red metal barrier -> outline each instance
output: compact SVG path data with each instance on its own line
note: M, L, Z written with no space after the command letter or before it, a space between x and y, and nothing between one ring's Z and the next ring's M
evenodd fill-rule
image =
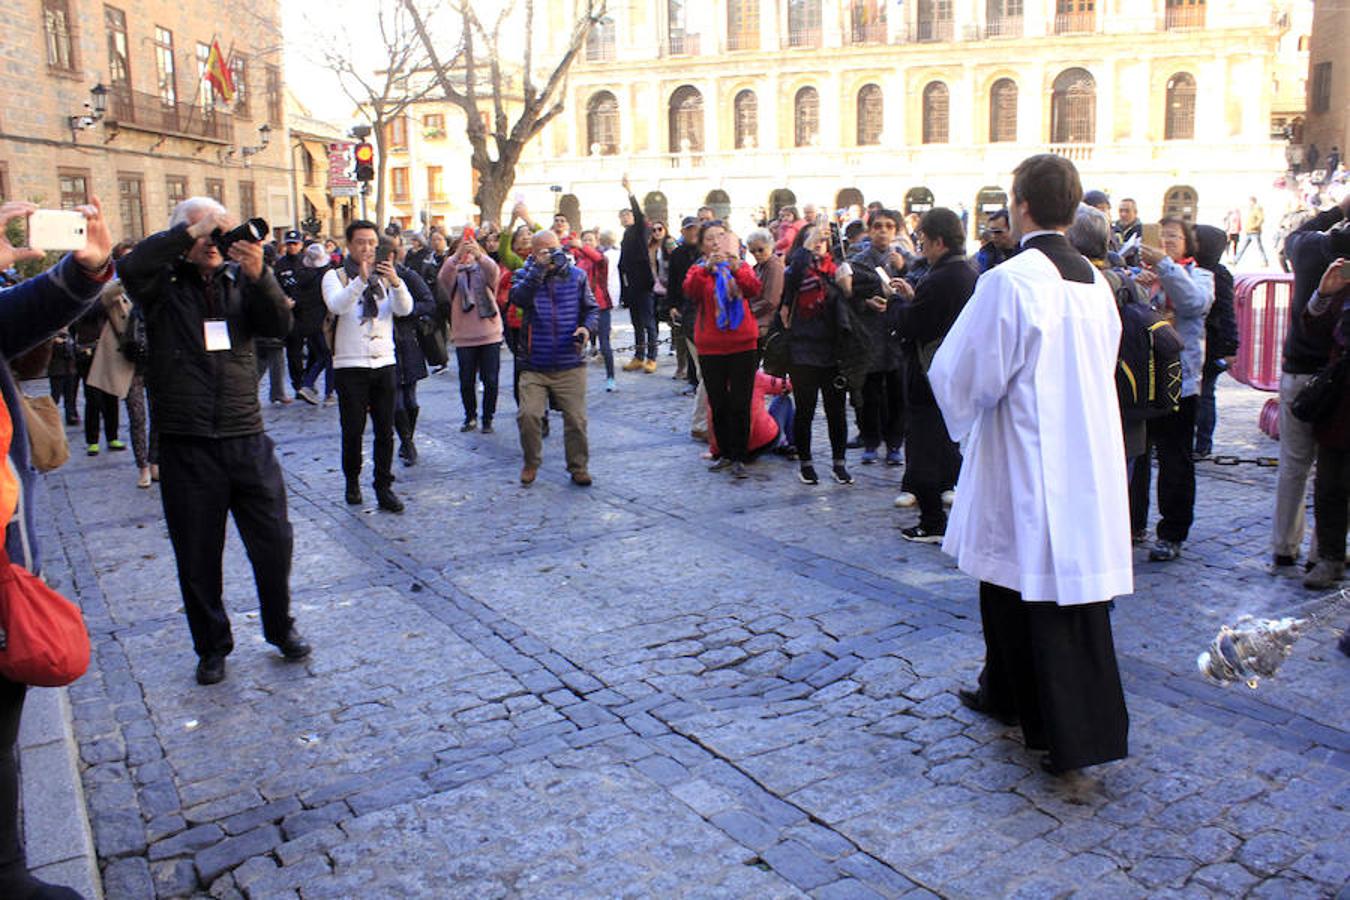
M1238 381L1263 391L1278 392L1280 379L1282 348L1288 325L1289 306L1294 276L1286 274L1261 273L1236 276L1234 302L1240 342L1240 348L1230 372L1231 376Z

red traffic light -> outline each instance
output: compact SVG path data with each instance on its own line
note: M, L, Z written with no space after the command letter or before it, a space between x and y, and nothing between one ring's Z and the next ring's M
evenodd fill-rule
M359 164L369 164L373 162L374 154L374 148L369 142L361 142L355 146L354 153L355 161Z

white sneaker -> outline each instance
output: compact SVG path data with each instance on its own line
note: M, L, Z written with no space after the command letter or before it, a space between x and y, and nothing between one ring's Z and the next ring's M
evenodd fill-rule
M903 492L896 497L894 503L896 507L903 508L909 508L914 507L917 503L917 499L915 495L909 492Z
M950 507L953 505L956 495L955 490L950 490L942 493L941 498L944 507Z

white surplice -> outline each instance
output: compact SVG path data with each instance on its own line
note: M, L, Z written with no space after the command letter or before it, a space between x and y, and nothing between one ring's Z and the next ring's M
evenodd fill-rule
M969 576L1020 592L1026 601L1052 601L1062 606L1104 601L1133 591L1132 552L1122 429L1114 379L1121 324L1111 290L1099 271L1093 284L1065 281L1045 253L1030 247L985 274L933 360L928 376L951 436L963 445L964 459L943 547Z

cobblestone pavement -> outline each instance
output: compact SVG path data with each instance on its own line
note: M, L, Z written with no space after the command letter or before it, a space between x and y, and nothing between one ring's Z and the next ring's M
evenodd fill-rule
M1202 464L1197 521L1182 561L1163 567L1138 556L1138 594L1117 603L1116 635L1132 719L1132 757L1062 782L1043 775L1014 732L968 713L953 692L974 681L982 656L975 585L933 547L905 544L897 531L916 517L892 506L902 470L855 464L856 486L801 486L784 460L761 460L746 483L707 473L687 435L688 407L663 356L659 375L621 375L619 393L604 394L600 367L589 369L593 489L567 483L556 416L538 483L522 489L508 366L498 434L459 434L458 388L451 371L422 383L421 464L397 473L409 509L399 517L343 504L335 408L269 407L266 416L287 473L295 531L294 612L317 651L305 665L285 665L261 639L250 569L231 530L226 590L238 640L224 684L199 688L156 490L138 491L126 456L80 457L48 480L53 574L81 600L96 642L91 672L70 690L92 824L109 897L224 897L799 896L1335 896L1350 879L1350 664L1333 646L1350 609L1265 572L1274 470ZM1321 614L1278 678L1256 689L1211 687L1194 672L1195 655L1238 612ZM1253 425L1264 395L1225 386L1219 450L1273 454Z

